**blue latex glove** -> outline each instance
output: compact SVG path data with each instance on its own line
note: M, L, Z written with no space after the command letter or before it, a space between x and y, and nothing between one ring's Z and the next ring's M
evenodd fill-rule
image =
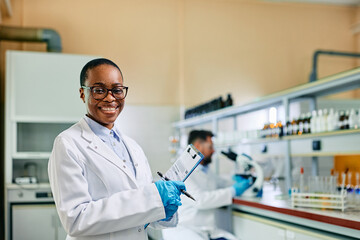
M247 178L245 178L240 175L233 175L232 178L234 181L239 182L240 182L246 179Z
M249 179L241 178L241 177L236 180L236 181L233 185L234 188L236 193L236 196L240 196L241 195L250 187L250 183Z
M175 213L180 205L181 205L181 201L180 197L181 193L181 190L186 190L185 187L184 183L180 181L164 181L160 180L160 181L155 182L155 184L158 190L164 206L166 216L165 219L166 220L170 219Z

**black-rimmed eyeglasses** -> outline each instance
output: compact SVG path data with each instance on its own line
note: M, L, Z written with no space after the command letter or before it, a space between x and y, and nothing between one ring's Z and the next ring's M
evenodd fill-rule
M127 95L128 89L128 87L124 86L119 86L111 88L113 89L108 89L104 87L100 86L91 86L93 87L82 86L81 88L85 89L89 89L93 98L96 100L101 100L107 97L107 96L110 90L112 95L115 99L120 100L124 99Z

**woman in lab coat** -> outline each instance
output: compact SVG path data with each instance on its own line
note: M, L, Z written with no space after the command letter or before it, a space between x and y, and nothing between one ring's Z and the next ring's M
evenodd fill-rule
M175 226L178 220L176 212L180 202L180 190L185 188L183 183L158 181L154 185L148 162L140 146L133 140L120 132L116 120L124 106L127 88L123 86L123 79L121 71L116 64L106 59L95 59L86 64L81 73L81 80L80 97L87 106L87 115L76 124L60 134L55 140L48 167L49 179L58 213L63 226L68 234L67 239L88 240L113 240L117 239L136 240L147 239L147 235L144 225L151 222L154 227L168 227Z
M186 198L182 198L183 205L179 211L179 223L176 228L164 229L162 232L164 240L179 240L183 239L200 240L210 240L214 239L225 240L238 240L234 235L217 227L216 224L215 214L216 208L232 204L233 197L241 195L249 186L249 180L240 178L238 183L218 176L209 169L209 165L211 162L211 157L214 152L212 139L213 135L210 131L200 130L193 130L189 135L189 144L193 144L204 156L203 160L186 181L187 189L194 197L197 201L195 202Z

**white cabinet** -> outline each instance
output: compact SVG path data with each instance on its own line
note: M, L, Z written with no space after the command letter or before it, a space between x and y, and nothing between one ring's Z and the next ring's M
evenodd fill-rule
M351 239L344 236L335 235L330 233L312 229L306 227L298 226L294 224L274 220L264 217L257 216L249 214L235 212L233 218L233 225L234 233L239 239L254 240L264 239L279 240L324 240L347 239Z
M15 240L48 240L52 239L57 240L62 240L66 238L66 233L62 227L54 205L52 204L23 204L19 205L12 205L12 239Z
M8 193L10 188L26 189L26 193L33 198L22 200L21 205L14 204L9 193L5 196L6 231L5 229L6 240L10 240L10 233L13 228L13 239L66 239L62 231L56 229L60 226L54 219L57 215L54 206L36 205L45 200L37 195L37 191L41 192L44 185L48 188L47 164L55 137L61 132L80 120L87 111L79 96L80 80L80 71L87 62L96 57L69 54L15 51L6 51L5 112L5 182ZM37 183L27 188L14 184L18 177L36 177Z
M7 184L14 182L16 177L27 176L25 166L28 162L36 166L36 176L39 182L48 182L46 171L47 162L55 136L79 120L85 114L85 107L79 96L80 80L80 72L84 64L95 57L77 55L54 53L47 53L16 51L7 51L6 56L6 76L5 131L5 163L6 167L5 174Z
M238 217L234 217L233 222L234 226L233 227L234 235L241 239L254 240L265 239L280 240L284 240L286 239L285 235L286 231L284 228L277 227L259 222L249 219L242 217Z

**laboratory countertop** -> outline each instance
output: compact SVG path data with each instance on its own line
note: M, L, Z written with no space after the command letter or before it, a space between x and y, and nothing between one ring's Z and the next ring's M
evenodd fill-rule
M355 209L351 208L347 209L343 212L340 210L327 210L308 208L292 207L290 197L287 195L282 193L279 189L275 190L272 185L264 185L263 192L263 196L260 198L248 198L242 197L233 199L233 208L238 210L252 213L277 219L277 220L286 221L320 229L334 227L334 232L342 233L347 231L351 231L355 234L360 234L360 209Z

